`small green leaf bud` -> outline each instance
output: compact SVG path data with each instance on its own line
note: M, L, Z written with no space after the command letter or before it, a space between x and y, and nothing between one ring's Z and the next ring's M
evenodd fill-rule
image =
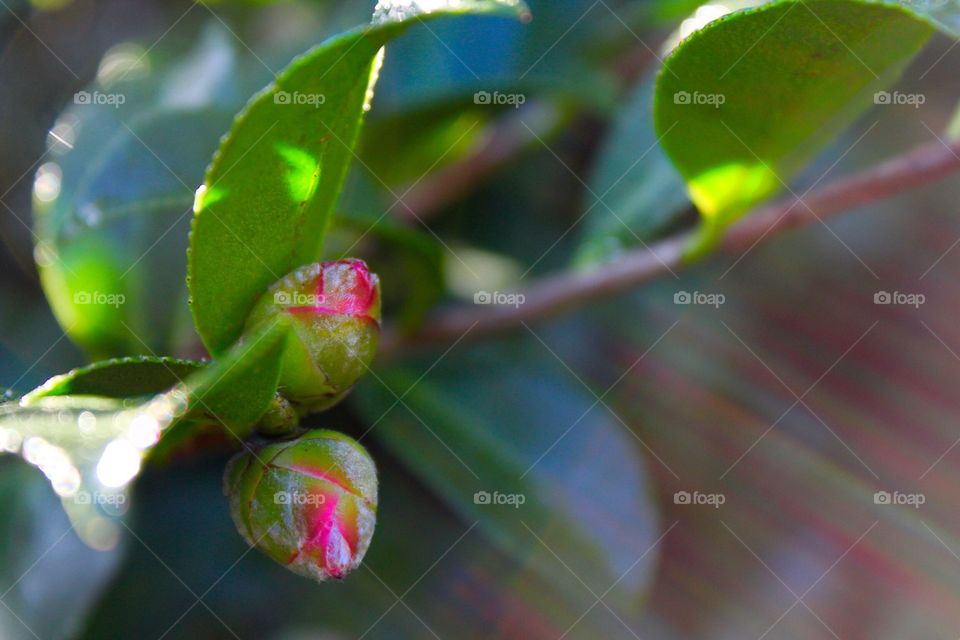
M281 395L277 394L266 413L260 419L257 425L257 431L267 437L277 437L291 434L297 429L299 422L299 415L289 401Z

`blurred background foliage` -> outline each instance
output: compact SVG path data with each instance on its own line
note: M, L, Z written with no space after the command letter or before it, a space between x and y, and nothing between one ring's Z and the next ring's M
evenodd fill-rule
M462 344L380 364L347 403L318 424L362 437L381 469L381 510L376 537L363 567L342 584L312 585L248 551L230 521L219 483L225 454L209 453L150 470L139 482L124 538L109 552L90 551L76 538L42 476L13 459L0 459L0 635L4 638L491 638L729 638L792 637L897 638L952 638L960 621L955 440L960 339L953 322L956 256L948 252L960 232L952 210L960 192L951 182L776 239L736 263L726 257L611 302L473 346ZM328 36L369 20L372 2L309 1L7 0L0 13L0 229L0 385L23 391L90 358L150 352L202 356L189 319L183 277L192 192L232 115L293 56ZM436 303L514 286L558 268L593 264L691 223L694 214L677 176L657 144L650 117L651 86L665 42L700 3L687 1L530 0L534 22L464 19L418 28L391 46L328 252L365 256L383 277L388 317L410 328ZM957 51L939 37L906 74L901 88L926 94L924 108L874 109L799 179L801 188L832 167L835 175L864 167L947 128L956 96L951 85ZM79 288L124 294L129 302L97 318L72 302ZM876 290L924 290L929 302L917 311L871 304ZM728 497L720 510L674 506L673 492L696 489ZM874 490L926 493L922 510L877 507ZM723 292L723 309L674 306L679 290ZM475 505L477 491L523 492L523 508ZM74 103L79 91L121 93L127 100L117 108ZM524 95L521 108L476 104L477 91ZM51 313L40 283L59 300Z

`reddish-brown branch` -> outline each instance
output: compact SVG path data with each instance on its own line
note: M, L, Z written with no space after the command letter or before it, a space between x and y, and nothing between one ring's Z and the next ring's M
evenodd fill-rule
M658 277L669 275L685 266L684 251L690 237L689 231L623 255L614 262L583 272L569 271L546 277L519 291L526 299L521 306L492 306L460 305L442 309L434 313L414 335L401 336L387 332L382 343L382 352L387 357L402 347L453 342L466 334L475 338L545 319L597 299L623 292ZM842 178L807 195L800 204L792 197L761 208L731 228L722 242L720 250L729 253L742 252L762 240L789 229L834 216L854 208L886 199L933 182L960 169L960 141L949 145L933 141L855 175Z

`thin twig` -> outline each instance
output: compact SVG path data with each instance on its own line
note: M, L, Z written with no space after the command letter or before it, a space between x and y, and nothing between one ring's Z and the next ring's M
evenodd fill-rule
M648 248L628 252L613 262L585 271L566 271L546 277L519 291L526 299L521 306L494 306L460 305L442 309L430 316L415 334L406 336L388 332L382 341L381 354L388 357L401 348L450 342L469 332L469 338L473 339L546 319L594 300L617 294L686 266L684 251L691 235L689 230L655 243ZM862 172L838 180L803 197L806 206L798 206L794 197L761 208L731 228L721 244L720 251L730 253L740 252L780 232L840 214L853 208L880 201L931 183L960 169L960 141L948 145L939 141L926 144Z

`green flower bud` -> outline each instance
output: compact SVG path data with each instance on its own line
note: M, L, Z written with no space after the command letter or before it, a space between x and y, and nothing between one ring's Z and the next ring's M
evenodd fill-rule
M253 452L245 450L231 460L225 472L224 490L229 499L231 514L239 531L246 541L295 573L320 581L330 578L339 579L358 567L368 548L375 528L377 499L377 478L374 463L362 446L348 436L328 430L308 431L293 440L271 443Z
M304 412L322 410L338 402L367 370L375 355L380 331L380 295L379 278L369 271L364 261L348 259L304 266L289 274L271 287L255 306L247 322L247 333L251 333L275 320L278 314L283 314L291 320L294 338L288 341L280 378L280 392Z

